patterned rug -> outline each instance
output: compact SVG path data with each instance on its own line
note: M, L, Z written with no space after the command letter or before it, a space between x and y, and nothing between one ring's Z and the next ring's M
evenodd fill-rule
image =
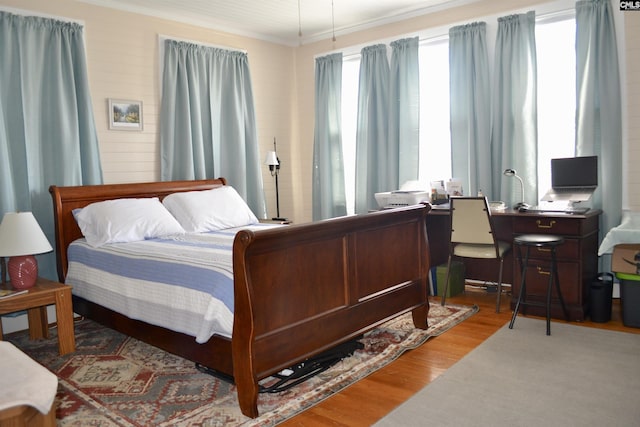
M87 320L76 322L76 353L64 356L58 356L57 337L53 328L49 340L30 341L26 331L7 335L7 339L58 376L59 384L56 398L58 426L109 426L128 427L157 426L273 426L314 405L393 361L406 351L417 347L432 337L439 335L477 312L479 307L452 305L442 307L437 303L432 303L429 313L429 330L414 329L410 314L404 315L368 332L360 341L364 344L364 348L315 377L284 392L260 394L258 404L260 417L253 419L243 416L239 409L234 386L197 370L193 363ZM267 378L261 383L268 386L275 379Z

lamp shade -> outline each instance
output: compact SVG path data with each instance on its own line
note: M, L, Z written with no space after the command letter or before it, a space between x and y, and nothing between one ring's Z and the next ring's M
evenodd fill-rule
M264 164L267 165L271 166L275 166L279 165L279 163L276 152L274 151L268 151L266 155L265 161Z
M5 257L40 254L52 251L53 249L32 213L30 212L14 212L5 214L0 225L0 256Z

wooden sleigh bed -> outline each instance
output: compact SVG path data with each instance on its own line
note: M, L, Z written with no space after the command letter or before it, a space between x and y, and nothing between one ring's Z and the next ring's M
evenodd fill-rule
M411 311L415 327L427 329L429 252L426 231L426 216L430 206L420 205L258 231L242 230L236 236L233 244L234 310L232 339L216 335L201 345L191 336L129 318L99 305L74 296L74 312L170 352L181 356L233 378L237 387L238 401L244 415L254 418L258 416L257 400L259 391L258 381L354 337L396 316ZM60 281L65 282L68 267L67 250L70 243L83 236L71 211L95 202L123 198L162 197L177 192L211 189L226 184L223 178L207 180L64 187L51 186L55 222L57 266Z

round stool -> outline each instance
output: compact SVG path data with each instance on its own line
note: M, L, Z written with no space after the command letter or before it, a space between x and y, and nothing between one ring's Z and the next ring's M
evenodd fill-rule
M564 314L567 320L569 320L568 313L562 295L559 280L556 258L556 248L560 245L564 243L564 237L554 235L532 234L524 234L514 238L514 243L517 248L518 255L521 271L521 281L519 293L516 305L509 326L512 329L521 305L535 305L526 301L526 274L529 262L530 250L532 247L549 249L551 255L549 279L546 298L546 323L547 327L546 334L550 336L550 329L551 295L554 281L556 290ZM524 248L524 259L522 255L523 248Z

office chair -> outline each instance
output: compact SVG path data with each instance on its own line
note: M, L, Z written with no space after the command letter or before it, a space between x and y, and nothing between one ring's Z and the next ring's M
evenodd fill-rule
M498 278L496 312L500 312L500 303L502 291L502 281L504 258L511 248L511 243L496 240L493 227L491 214L486 197L451 197L450 202L450 214L451 224L450 245L443 296L440 304L444 306L449 284L450 271L453 257L489 259L498 259L500 263Z

